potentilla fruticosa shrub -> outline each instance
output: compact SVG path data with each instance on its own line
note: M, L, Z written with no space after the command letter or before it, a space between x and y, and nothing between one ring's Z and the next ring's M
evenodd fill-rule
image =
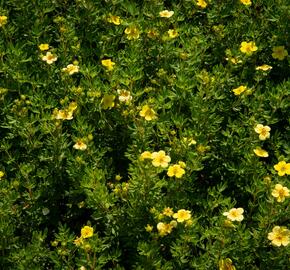
M201 0L168 1L156 0L137 1L127 0L55 0L51 1L5 0L0 4L0 195L0 269L134 269L138 270L215 269L287 269L289 264L290 230L289 192L290 158L290 118L289 27L290 5L287 0L233 0L223 1Z

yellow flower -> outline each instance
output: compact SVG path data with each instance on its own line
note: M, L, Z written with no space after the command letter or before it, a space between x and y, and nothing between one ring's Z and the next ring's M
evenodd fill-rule
M93 236L93 232L95 230L91 227L89 226L84 226L81 230L81 237L84 238L89 238Z
M83 151L87 149L87 145L80 139L81 140L76 140L78 141L74 144L73 148L78 150L82 150Z
M275 47L271 50L273 50L272 56L274 59L283 60L288 54L288 53L284 46L279 46Z
M166 152L162 150L158 152L153 152L151 158L152 156L152 162L153 166L157 167L161 166L160 167L166 168L168 165L168 164L171 160L170 156L169 156L164 153Z
M47 52L45 56L42 57L42 60L46 62L47 64L51 64L57 60L57 56L53 55L51 52Z
M6 174L2 171L0 171L0 179Z
M235 266L232 265L232 260L228 258L224 259L221 259L219 262L219 270L236 270Z
M258 66L257 65L256 70L258 70L267 71L272 69L272 66L266 64L262 64L264 65Z
M0 27L4 26L7 22L7 16L2 15L4 16L0 16Z
M154 227L149 224L147 224L145 228L146 232L152 232L153 228Z
M105 67L110 71L113 70L115 63L116 62L114 62L110 59L105 59L101 61L101 64Z
M289 191L290 190L286 187L284 187L280 184L276 184L274 190L272 192L272 196L276 198L277 200L277 202L284 202L286 197L289 197L290 196Z
M258 47L255 44L255 42L242 42L240 46L240 48L241 52L246 53L244 54L250 55L254 52L257 51Z
M164 222L159 222L157 225L157 229L160 236L164 236L171 233L173 228L172 224L162 223Z
M74 240L74 244L77 246L79 246L83 244L83 238L82 237L78 237Z
M170 177L176 176L174 177L178 178L181 178L185 172L185 170L178 164L174 164L176 165L171 165L168 169L167 175Z
M41 51L45 51L49 49L49 44L40 44L38 47Z
M114 103L115 97L116 96L112 95L105 94L101 101L102 107L104 109L109 109L114 107L115 105L115 101Z
M252 4L251 1L252 0L240 0L241 3L247 6L250 6Z
M68 73L70 75L74 74L75 73L79 72L79 66L77 65L76 65L71 64L67 65L67 67L62 69L62 71Z
M289 175L290 173L290 163L286 163L285 161L280 161L278 164L274 165L274 169L277 171L279 176L284 176L285 174Z
M273 232L268 233L268 239L272 241L272 245L280 247L281 245L286 246L289 244L290 240L290 232L287 228L278 226L275 226L272 231Z
M239 95L248 89L246 88L248 87L241 85L243 86L239 86L239 87L232 90L233 91L235 95Z
M196 3L199 7L204 8L208 7L207 6L207 3L203 0L197 0L197 3Z
M254 130L255 130L255 132L259 134L259 139L262 140L267 140L265 139L270 138L270 132L271 128L268 126L264 126L261 124L257 124L257 125Z
M242 221L244 218L243 214L244 210L243 208L233 208L228 211L230 212L224 212L223 214L225 217L226 215L228 219L232 221Z
M191 211L183 209L181 209L177 211L178 212L173 214L173 218L177 219L177 222L181 223L190 219L191 219Z
M264 150L259 147L258 147L253 150L255 154L259 157L268 157L269 156L268 152Z
M167 32L170 38L175 38L179 36L177 35L179 35L177 30L175 29L169 29L168 32Z
M111 15L110 15L107 20L109 20L107 21L116 25L120 25L121 24L121 20L119 16Z
M72 120L73 118L73 111L65 109L66 110L61 110L55 109L53 113L54 118L58 120Z
M120 102L129 103L132 99L132 97L130 91L124 90L117 90L118 94L119 94L119 98Z
M169 18L173 16L174 12L175 11L162 10L164 11L159 12L160 17Z
M167 207L166 208L165 207L162 213L162 214L166 216L171 217L174 213L172 209L173 208Z
M146 159L152 159L152 155L151 152L147 151L144 151L140 156L140 160L144 161L142 160Z
M156 114L154 110L149 107L149 105L144 105L142 108L142 109L139 114L140 116L145 118L145 120L150 121L154 119L156 119Z
M125 30L125 34L126 34L128 39L130 40L134 39L138 39L140 35L140 32L137 27L133 26L129 26L131 27L127 27Z

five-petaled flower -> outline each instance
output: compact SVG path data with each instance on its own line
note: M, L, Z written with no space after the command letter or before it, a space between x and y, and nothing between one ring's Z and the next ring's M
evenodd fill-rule
M288 57L288 53L284 46L278 46L276 47L275 47L271 50L273 50L272 56L274 59L283 60L287 55Z
M164 11L159 12L160 17L167 18L169 18L173 16L174 12L175 11L162 10Z
M156 119L156 115L155 111L151 108L150 107L149 105L144 105L142 108L142 109L139 114L140 116L145 118L146 121L150 121Z
M7 16L3 15L1 16L0 17L0 27L4 26L7 22L7 18L8 20Z
M244 219L243 212L244 214L244 209L242 208L233 208L228 211L229 212L224 212L223 215L227 217L230 221L239 221L239 222L243 220Z
M69 74L70 75L75 74L73 73L78 73L79 71L79 67L78 65L70 64L68 65L67 66L67 67L62 69L62 71Z
M90 226L84 226L81 230L81 237L84 238L89 238L93 236L93 233L94 229Z
M290 231L285 227L275 226L272 231L273 232L268 233L268 239L272 241L272 245L280 247L281 245L286 246L289 244L290 240Z
M47 64L51 64L57 60L57 56L51 53L52 52L47 52L45 56L42 57L42 60L46 62Z
M171 217L174 213L172 209L173 208L167 207L166 208L165 207L162 213L162 214L166 216Z
M290 163L286 163L285 161L282 161L278 162L278 164L274 165L274 169L277 171L279 176L284 176L285 174L289 175L290 173Z
M240 51L248 55L250 55L254 52L257 51L258 47L256 46L255 42L251 41L252 42L245 42L245 41L241 43L240 47Z
M247 6L250 6L252 4L251 0L240 0L241 3Z
M288 188L283 186L280 184L276 184L274 190L272 192L272 196L276 198L277 200L277 202L281 202L285 201L285 198L290 196L289 191L289 189Z
M42 51L47 51L49 48L49 44L41 44L37 47Z
M83 140L79 139L80 140L77 140L73 147L74 149L81 150L83 151L87 149L87 145Z
M197 0L197 4L196 2L197 6L199 6L200 8L204 8L203 9L207 7L208 3L207 5L206 1L202 0Z
M181 209L177 211L178 212L173 214L173 219L174 217L177 221L177 222L181 223L190 219L191 219L191 211L183 209Z
M107 68L107 70L111 71L112 70L113 70L115 63L116 62L114 62L110 59L103 59L101 62L102 65Z
M269 156L268 152L265 150L259 147L258 147L253 150L255 154L259 157L263 157L265 158Z
M175 176L176 178L180 178L184 175L185 171L180 164L173 164L175 165L171 165L168 169L167 174L170 178L171 177Z
M152 165L156 167L160 167L164 168L168 167L168 163L172 160L171 159L169 155L166 155L165 151L161 150L158 152L153 152L151 156L152 160Z
M259 134L259 139L262 140L267 140L265 139L270 138L270 132L271 128L269 126L265 126L261 124L257 124L255 128L254 127L255 132Z
M232 90L234 93L234 95L239 95L248 89L247 88L247 87L242 85L240 86L239 87Z
M119 95L119 100L120 102L129 103L132 99L132 97L130 91L126 90L122 90L118 89L117 91Z

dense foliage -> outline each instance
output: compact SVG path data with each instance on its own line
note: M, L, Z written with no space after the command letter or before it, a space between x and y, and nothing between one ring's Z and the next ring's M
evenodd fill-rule
M138 270L215 269L261 269L282 270L289 268L290 226L289 182L290 168L290 56L290 3L286 0L163 0L34 0L6 0L0 2L0 197L0 269L82 269L134 269Z

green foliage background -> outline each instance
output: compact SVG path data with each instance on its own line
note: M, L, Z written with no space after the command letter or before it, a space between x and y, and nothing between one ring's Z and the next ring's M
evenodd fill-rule
M0 143L0 169L6 174L0 181L0 264L2 269L79 269L82 265L88 269L218 269L219 261L224 258L231 258L236 269L287 269L289 262L289 247L274 247L266 237L275 225L289 227L289 199L278 204L270 194L276 183L289 187L289 176L279 177L273 167L280 160L290 161L290 89L289 56L280 61L271 57L273 46L283 46L290 52L290 37L289 32L290 6L287 0L253 0L252 6L245 6L239 0L207 1L208 5L204 10L191 0L173 1L149 0L145 1L113 0L55 0L51 1L1 0L0 15L8 16L7 23L0 28ZM188 227L178 224L171 234L160 238L155 225L161 220L151 212L161 213L165 207L191 210L194 225ZM141 152L163 150L170 155L172 162L184 161L187 165L185 174L181 179L169 178L164 170L153 167L151 163L139 159ZM233 207L243 207L245 219L233 228L226 227L223 213ZM63 108L73 101L77 102L78 107L72 120L55 120L52 116L54 108ZM91 247L86 249L75 246L74 241L86 223L94 228L94 237L86 240ZM59 59L50 65L41 60L41 52L37 46L47 42ZM261 142L253 129L259 123L271 126L271 138ZM138 114L144 104L149 104L157 113L157 120L147 121ZM239 50L242 41L254 41L259 49L249 57ZM125 89L131 92L132 101L128 106L117 100L117 89ZM62 73L62 68L77 60L81 71L71 76ZM138 40L128 40L124 31L129 26L136 26L141 32ZM115 95L115 107L108 109L102 108L102 99L106 94ZM87 138L88 150L82 151L72 148L77 138ZM114 70L109 73L101 64L101 59L109 58L116 63ZM261 159L252 152L258 145L269 152L269 158ZM231 90L245 84L250 90L236 97ZM107 21L109 14L120 16L122 24L115 25ZM171 18L160 18L159 12L166 9L175 11ZM255 67L263 64L272 65L272 70L265 72L257 71ZM168 29L178 29L179 36L173 39L167 37ZM183 137L196 139L197 144L188 146ZM160 35L151 39L147 33L154 28ZM235 64L227 59L234 56L243 62ZM154 227L152 233L144 230L148 223ZM121 181L114 180L116 175L122 175Z

